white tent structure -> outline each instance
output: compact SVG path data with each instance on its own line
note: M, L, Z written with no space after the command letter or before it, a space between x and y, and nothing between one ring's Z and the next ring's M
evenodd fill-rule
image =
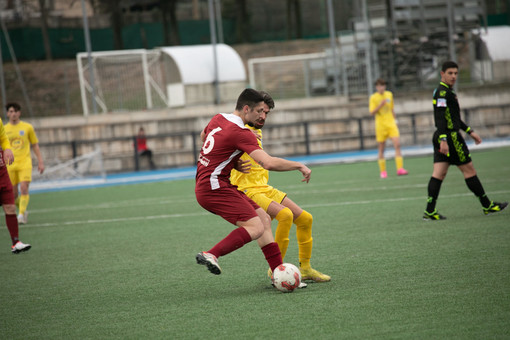
M189 104L209 103L214 98L215 88L215 70L213 45L196 45L192 46L164 47L159 49L161 53L162 63L165 67L167 83L167 90L170 106L181 106ZM222 44L216 44L217 74L220 96L223 101L234 100L246 85L246 71L242 60L236 51L228 45Z
M505 80L510 78L510 47L508 43L510 35L510 26L495 26L491 27L487 27L487 32L483 31L479 33L479 40L477 44L477 60L475 64L474 77L479 80L496 81Z
M246 86L246 71L242 60L234 49L224 44L202 45L171 47L163 47L151 50L140 49L132 50L92 52L90 64L87 53L77 53L77 61L84 115L88 115L92 102L92 93L95 93L95 102L102 112L127 111L136 111L150 109L215 103L219 96L222 102L235 101L238 95ZM91 67L94 75L93 84L90 78Z

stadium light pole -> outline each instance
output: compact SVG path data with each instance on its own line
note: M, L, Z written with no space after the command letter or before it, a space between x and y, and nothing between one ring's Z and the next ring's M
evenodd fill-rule
M334 17L334 13L333 9L332 0L327 0L328 19L328 23L330 39L330 43L331 47L333 63L333 75L334 83L335 95L340 95L339 80L337 74L339 69L337 57L337 48L336 37Z
M87 13L85 4L85 0L81 0L83 18L84 32L86 48L87 52L90 77L91 92L92 98L93 113L97 115L97 106L95 96L96 98L95 91L95 83L93 67L92 62L91 49L91 45L89 29ZM86 100L86 98L83 99Z
M214 78L213 82L215 90L215 104L220 104L219 77L218 73L217 52L217 39L216 35L215 14L213 0L208 0L209 17L210 25L211 42L213 53L213 58Z

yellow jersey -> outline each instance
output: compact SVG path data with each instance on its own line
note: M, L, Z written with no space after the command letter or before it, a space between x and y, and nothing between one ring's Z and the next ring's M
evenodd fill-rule
M12 149L8 138L6 134L4 126L2 121L0 119L0 145L2 150Z
M372 112L384 99L387 103L375 113L375 120L376 124L380 122L390 122L394 121L393 113L394 107L394 103L393 96L392 92L388 91L384 91L383 95L377 92L371 95L369 102L369 112Z
M241 160L250 160L251 164L251 168L249 173L245 174L233 169L230 176L230 182L238 187L238 190L243 191L243 192L249 188L264 187L268 185L269 176L269 172L253 160L248 154L244 153L241 157ZM256 131L259 136L258 142L262 149L262 131L253 127L246 125L249 129Z
M18 124L14 125L9 123L5 125L5 131L11 145L14 156L14 161L9 167L23 168L32 167L31 151L31 145L39 143L32 125L21 120Z

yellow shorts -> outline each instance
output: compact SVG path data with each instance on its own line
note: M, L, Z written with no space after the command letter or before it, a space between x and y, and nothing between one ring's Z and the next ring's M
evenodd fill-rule
M32 178L32 168L13 169L12 167L7 167L7 168L11 182L13 186L18 184L21 182L31 182Z
M270 186L260 187L247 189L243 192L250 198L262 208L263 208L266 212L270 204L270 203L274 201L280 204L287 195L286 193L274 188Z
M380 143L384 142L389 138L393 138L398 137L400 136L398 127L397 127L396 123L380 123L376 124L376 141Z

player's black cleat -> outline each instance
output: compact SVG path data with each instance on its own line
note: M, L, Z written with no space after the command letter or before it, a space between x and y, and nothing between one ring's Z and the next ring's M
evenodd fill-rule
M502 211L503 210L508 206L508 202L501 202L503 203L495 202L491 202L490 206L487 208L483 208L483 213L486 215Z
M424 212L423 219L428 221L429 220L445 220L446 218L446 217L438 213L437 210L435 210L431 213L430 213L426 211Z

